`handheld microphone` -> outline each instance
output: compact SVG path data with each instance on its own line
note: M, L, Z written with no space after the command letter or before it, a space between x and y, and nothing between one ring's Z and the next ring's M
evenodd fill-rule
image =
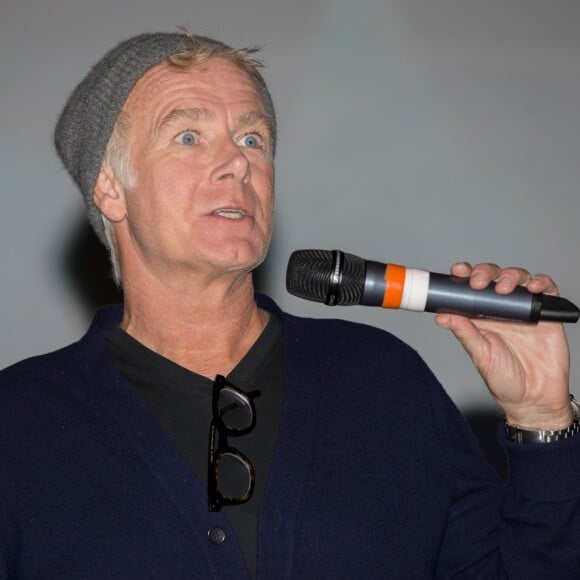
M423 270L365 260L357 256L337 250L299 250L292 253L288 264L286 282L288 292L298 297L331 305L362 305L438 313L442 312L458 314L470 317L526 322L550 321L576 323L580 315L579 308L565 298L538 293L532 293L523 287L519 287L509 294L497 294L494 282L484 289L472 289L467 278L430 272Z

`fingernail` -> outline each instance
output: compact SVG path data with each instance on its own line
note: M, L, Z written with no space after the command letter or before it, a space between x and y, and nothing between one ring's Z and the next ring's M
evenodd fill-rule
M507 289L511 287L510 281L508 279L504 279L500 278L495 283L496 290L497 289L501 289L499 290Z

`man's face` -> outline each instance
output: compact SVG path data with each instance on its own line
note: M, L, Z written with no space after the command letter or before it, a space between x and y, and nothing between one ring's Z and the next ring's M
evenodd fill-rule
M121 255L127 254L160 277L203 272L217 274L233 271L250 271L264 259L271 235L274 194L274 176L271 132L261 98L248 75L233 63L219 58L211 58L201 67L182 70L164 63L148 71L136 84L124 107L130 118L128 141L131 163L136 180L136 186L126 191L126 234L119 243L130 245L130 255L121 247Z

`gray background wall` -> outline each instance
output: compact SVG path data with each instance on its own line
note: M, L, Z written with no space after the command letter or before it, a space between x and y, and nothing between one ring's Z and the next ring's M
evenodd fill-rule
M359 307L331 309L287 296L284 286L285 265L291 250L304 247L339 248L369 258L444 272L454 260L488 260L552 273L565 296L580 303L579 253L580 169L580 4L574 0L216 0L102 0L98 2L21 0L3 4L0 20L0 171L2 187L0 313L0 366L68 343L83 333L90 318L88 305L66 274L65 262L77 242L83 207L79 197L52 150L51 131L68 94L96 59L117 42L142 31L173 30L185 22L196 32L213 35L233 45L264 44L266 76L274 96L280 121L276 231L272 251L261 277L263 285L284 308L314 317L335 316L366 322L388 329L412 344L424 356L461 408L489 405L490 398L454 338L434 326L431 315L391 312ZM579 360L579 328L569 328L573 364ZM573 384L578 385L578 369L573 369ZM80 251L81 263L89 258Z

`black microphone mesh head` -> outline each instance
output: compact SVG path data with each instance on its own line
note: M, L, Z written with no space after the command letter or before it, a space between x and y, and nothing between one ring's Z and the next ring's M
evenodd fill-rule
M286 283L288 292L300 298L318 302L325 302L331 285L331 279L335 268L333 252L326 250L296 250L290 257L287 268ZM365 261L360 257L343 252L343 259L342 277L339 287L337 305L358 305L363 295L365 272Z

